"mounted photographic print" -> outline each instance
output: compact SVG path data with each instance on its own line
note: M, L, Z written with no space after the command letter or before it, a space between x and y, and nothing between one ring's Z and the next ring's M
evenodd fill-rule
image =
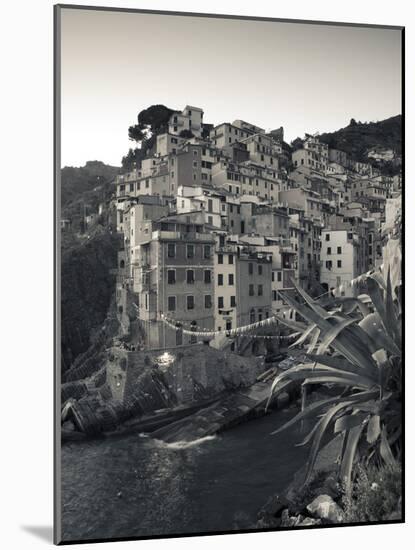
M55 288L56 292L55 453L55 543L68 543L315 528L404 521L403 452L404 445L403 302L403 27L398 27L55 5Z

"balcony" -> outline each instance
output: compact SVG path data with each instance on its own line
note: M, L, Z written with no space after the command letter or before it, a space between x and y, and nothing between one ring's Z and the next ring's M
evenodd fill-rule
M152 239L155 240L159 240L157 239L164 240L180 240L181 236L180 232L172 231L166 231L158 230L152 232Z
M214 242L214 239L215 240L213 235L209 233L204 233L190 232L188 233L181 233L180 235L181 239L186 240L195 240L209 242Z
M222 246L220 246L220 245L216 247L216 252L221 253L231 253L235 254L237 253L237 249L236 245L232 245L226 244Z

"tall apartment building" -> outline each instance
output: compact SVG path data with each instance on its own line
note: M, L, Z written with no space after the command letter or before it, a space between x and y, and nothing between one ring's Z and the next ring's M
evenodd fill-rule
M237 302L239 305L237 318L239 326L253 323L268 318L272 313L272 297L271 290L272 268L272 253L258 250L250 246L240 246L237 267Z
M282 146L271 137L264 134L255 134L243 140L243 143L246 145L250 160L260 166L267 167L275 170L279 170L279 158L282 153Z
M182 328L190 327L205 329L214 329L214 301L213 270L214 236L206 230L198 213L191 216L183 215L170 216L154 221L147 222L147 231L142 231L142 241L139 246L134 270L133 289L137 297L139 315L138 320L143 333L146 347L152 348L176 346L194 341L193 337L183 334L182 330L173 330L161 320L164 314Z
M349 296L353 296L357 294L357 288L351 285L351 281L363 273L367 272L369 268L368 241L368 229L365 225L354 227L349 223L345 223L340 220L332 223L332 227L322 231L321 269L320 281L323 287L329 290L334 290L336 295Z
M242 218L241 225L241 234L256 234L261 236L278 238L281 243L285 245L289 245L289 216L286 209L264 203L258 203L248 199L250 197L245 197L241 202L241 214Z
M237 244L231 242L227 242L227 233L217 233L214 257L214 280L215 308L215 330L230 330L239 326L238 312L237 293L237 287L238 283L237 278L238 248Z
M242 121L237 120L232 123L234 124L226 123L219 124L210 131L210 139L213 145L219 148L223 148L236 142L247 138L256 133L265 133L264 129L255 126Z
M296 254L289 240L278 237L255 235L246 235L240 237L240 242L255 248L256 251L264 253L270 256L271 260L271 310L274 315L286 306L279 291L291 291L293 288L292 279L295 279L295 270L294 265Z
M303 187L296 187L279 192L279 200L282 205L295 208L304 211L305 215L311 218L316 218L321 219L323 212L322 202L319 193Z
M306 136L302 148L298 149L292 153L292 162L295 167L305 166L313 168L323 173L326 172L329 160L328 146L320 141L316 136Z
M249 161L242 163L235 163L225 158L222 158L212 166L212 185L217 188L226 190L230 193L238 196L245 195L257 196L265 200L277 201L279 191L281 188L281 181L277 170L271 170L255 164Z
M208 187L196 187L180 186L178 190L176 201L177 209L177 213L182 213L199 211L204 213L204 223L208 224L217 228L222 228L227 226L227 217L222 208L225 199L223 194L217 192L213 189Z
M171 115L168 126L168 131L170 134L179 135L182 131L187 130L191 132L195 136L199 137L202 135L203 127L203 109L197 107L186 105L182 112L176 112Z
M311 291L316 282L320 282L321 259L321 235L323 226L320 220L308 217L303 210L291 208L290 210L290 225L289 223L291 244L296 255L294 262L295 278L306 291Z
M176 154L178 150L183 144L187 140L175 134L164 133L157 136L156 141L156 147L157 155L162 157L171 154Z
M344 168L348 168L349 166L349 159L347 153L343 151L337 149L329 148L328 151L328 158L330 163L336 163L340 165Z

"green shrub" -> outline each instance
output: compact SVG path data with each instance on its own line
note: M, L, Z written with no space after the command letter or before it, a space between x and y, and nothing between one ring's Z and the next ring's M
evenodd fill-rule
M383 463L393 467L400 462L402 433L401 424L402 399L401 330L401 305L392 288L389 273L385 282L379 273L373 273L366 278L369 305L357 298L344 298L323 307L292 280L292 283L303 302L288 294L282 294L285 301L307 323L302 323L280 319L283 323L302 334L293 346L310 342L307 352L308 362L294 366L276 377L272 385L270 399L285 389L283 384L289 380L301 383L303 387L319 385L329 388L337 388L336 395L308 405L297 415L274 433L288 429L296 423L311 417L314 421L314 427L301 444L311 443L304 484L309 482L319 451L327 442L341 434L343 441L340 463L340 478L349 494L352 490L353 466L359 455L367 465Z
M356 478L350 497L345 491L343 498L343 504L345 515L345 521L349 523L382 521L392 519L400 519L401 509L402 481L402 471L399 465L393 466L383 466L379 468L373 466L366 468L358 466Z

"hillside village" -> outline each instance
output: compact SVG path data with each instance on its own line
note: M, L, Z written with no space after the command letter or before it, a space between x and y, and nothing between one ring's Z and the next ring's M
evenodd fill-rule
M182 112L172 111L164 123L135 133L142 145L119 170L94 161L79 169L66 169L66 200L62 222L62 332L61 441L68 445L90 438L118 441L134 437L133 449L138 449L136 434L158 449L188 449L249 421L285 416L288 420L271 435L284 431L278 443L280 468L290 464L282 486L255 511L256 529L402 520L401 449L401 235L401 158L399 150L389 149L382 140L357 160L315 133L287 145L282 127L271 132L240 119L215 126L203 123L203 109L187 105ZM323 413L302 443L305 417L307 425L316 418L315 406ZM370 411L367 432L359 414L361 410ZM123 482L117 486L117 504L127 489ZM253 429L255 450L262 439ZM359 441L348 445L356 427ZM303 445L312 440L307 460ZM337 431L342 422L346 427L341 437ZM379 487L379 498L372 490L374 484ZM326 425L323 438L318 427ZM73 192L82 185L86 192Z
M112 226L122 236L116 275L116 308L122 331L141 349L172 347L201 340L220 346L226 342L235 349L240 328L264 322L276 315L290 316L292 312L284 305L283 294L293 289L293 280L314 297L326 295L353 297L363 292L365 283L360 276L369 271L381 269L385 261L386 246L401 204L402 178L399 169L401 158L394 151L372 148L366 156L395 163L397 175L387 176L372 163L355 161L343 151L331 148L316 135L307 135L294 150L286 146L283 128L267 133L264 129L242 120L222 123L214 127L204 123L202 107L186 106L182 112L172 112L165 131L155 136L153 149L128 172L116 176L110 211ZM105 207L101 204L98 211L85 216L85 227L92 226Z

